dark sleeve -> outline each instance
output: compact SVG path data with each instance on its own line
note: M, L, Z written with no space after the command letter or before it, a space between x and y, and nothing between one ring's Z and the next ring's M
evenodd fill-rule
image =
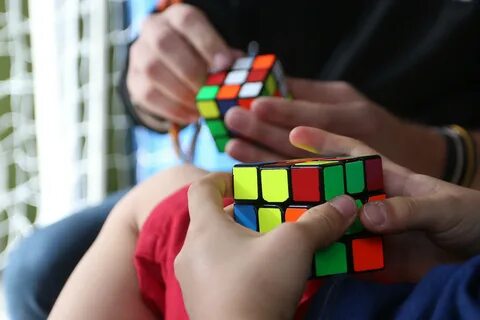
M121 73L120 79L117 87L119 95L125 108L127 114L134 125L145 127L153 131L161 133L167 133L170 127L171 122L146 110L139 105L135 105L131 100L126 81L128 72L130 48L136 39L128 45L124 67ZM183 2L188 3L197 7L201 10L205 12L215 27L222 32L222 36L230 36L234 33L238 39L238 31L236 34L232 28L232 22L227 23L231 18L232 14L238 10L236 6L232 6L231 1L215 1L193 0L185 1L165 1L166 6L176 2ZM150 14L158 14L160 5L163 2L159 0L155 8Z
M480 319L480 256L477 256L461 264L443 265L432 270L417 284L385 284L368 282L357 280L352 277L342 277L328 280L325 286L321 288L313 300L306 319L393 319Z
M122 102L124 105L127 114L130 118L134 125L138 125L143 126L155 132L164 133L168 132L169 121L151 113L143 109L139 106L135 106L132 102L129 94L126 80L129 66L129 54L131 45L137 40L135 39L128 45L127 50L127 55L125 61L124 68L122 69L120 78L117 89ZM144 118L147 117L150 119L149 123L143 120L139 113L142 113Z

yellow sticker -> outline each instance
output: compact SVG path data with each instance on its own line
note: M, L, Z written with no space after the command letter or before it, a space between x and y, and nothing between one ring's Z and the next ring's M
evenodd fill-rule
M258 191L257 168L255 167L233 167L234 200L258 200Z
M282 223L281 214L281 212L279 208L259 208L258 211L259 227L259 231L262 233L271 231Z
M286 169L265 169L261 171L261 185L262 189L263 199L268 202L273 202L277 203L286 201L289 197L289 191L287 171Z
M216 101L197 101L197 106L200 114L206 119L211 119L218 118L220 117L220 113L216 103L214 102Z

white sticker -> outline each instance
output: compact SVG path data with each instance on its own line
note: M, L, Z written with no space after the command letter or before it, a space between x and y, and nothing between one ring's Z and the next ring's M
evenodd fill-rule
M253 63L254 58L252 57L247 57L243 58L239 58L234 64L232 68L234 70L243 70L250 69Z
M263 82L250 82L252 83L247 83L243 85L239 93L239 98L251 98L258 97L260 94L263 86Z
M241 84L245 82L247 78L248 74L248 71L244 70L236 70L238 71L233 71L229 72L226 78L224 83L227 85Z

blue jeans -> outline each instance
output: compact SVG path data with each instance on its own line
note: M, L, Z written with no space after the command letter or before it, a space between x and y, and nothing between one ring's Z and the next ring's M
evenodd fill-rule
M103 203L95 207L88 208L47 227L38 230L28 237L22 240L16 248L11 252L6 269L3 275L6 299L7 311L10 319L15 320L46 319L68 277L95 239L112 208L127 191L121 191L106 198Z

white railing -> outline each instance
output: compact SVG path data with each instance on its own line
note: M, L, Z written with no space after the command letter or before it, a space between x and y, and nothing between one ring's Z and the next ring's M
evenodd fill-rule
M30 230L33 225L47 225L85 206L97 203L103 199L107 192L130 184L131 161L126 146L128 124L121 104L114 90L120 70L123 66L126 46L129 38L129 30L125 29L124 12L126 0L0 0L6 7L5 13L0 13L0 268L4 263L5 247Z

